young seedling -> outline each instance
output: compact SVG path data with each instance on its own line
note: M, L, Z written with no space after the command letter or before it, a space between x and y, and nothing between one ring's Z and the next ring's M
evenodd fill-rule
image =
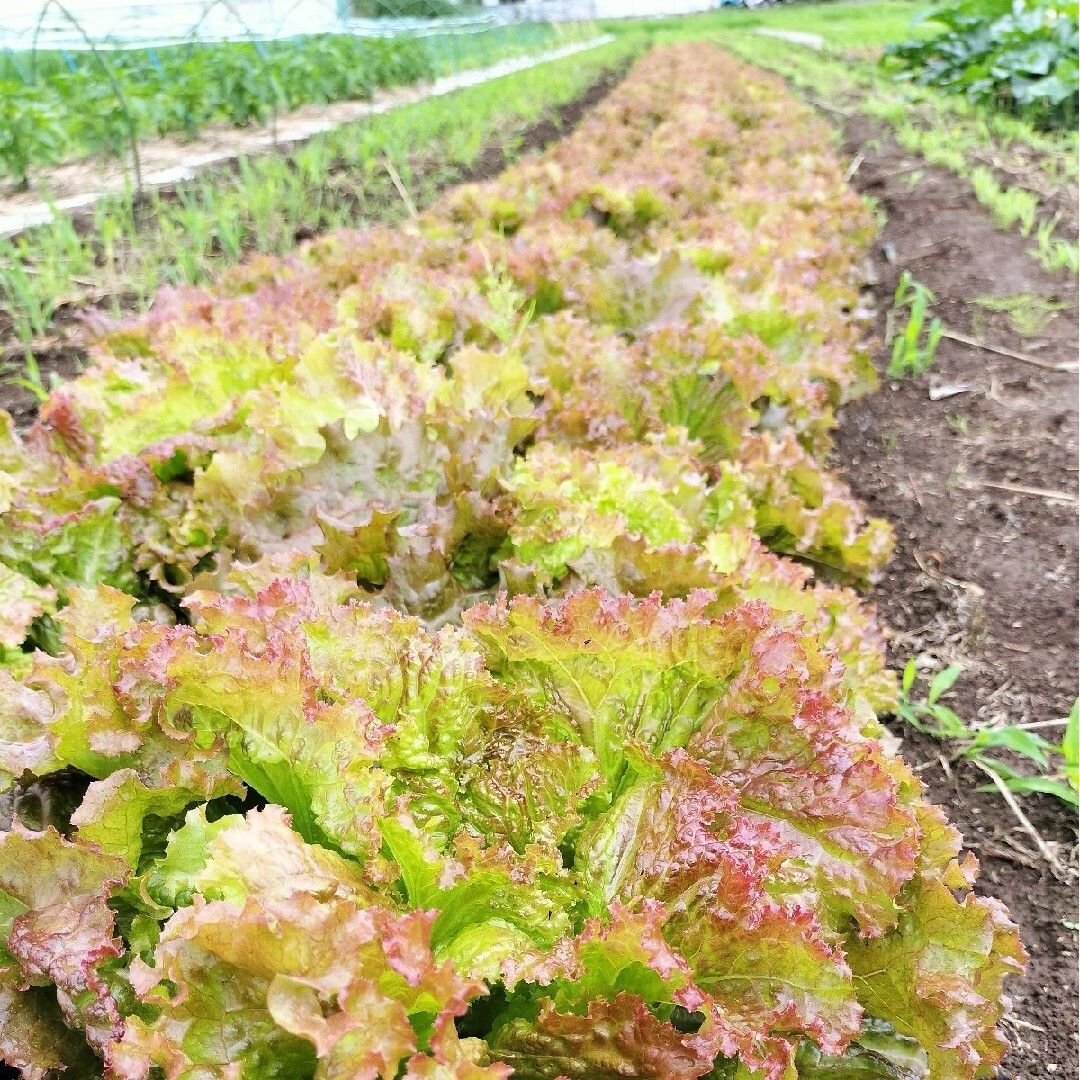
M1014 186L1002 188L991 170L981 166L972 170L971 179L977 200L987 208L996 227L1004 231L1012 229L1014 225L1019 224L1021 236L1027 237L1035 226L1039 200L1036 194L1026 189Z
M947 421L952 429L965 438L969 435L969 418L964 414L963 413L952 414L947 417Z
M1056 746L1048 744L1049 752L1062 755L1062 763L1046 775L1027 776L1017 773L1004 763L988 760L987 764L1003 778L1008 789L1015 792L1038 792L1053 795L1072 806L1080 806L1080 712L1080 701L1076 701L1065 721L1065 730L1062 743ZM1025 734L1030 734L1030 729L1019 728ZM1017 749L1010 745L1008 749Z
M1054 231L1060 219L1056 217L1050 221L1040 223L1036 232L1037 247L1029 250L1029 254L1038 261L1046 272L1055 272L1065 270L1074 275L1080 272L1080 247L1076 244L1055 236Z
M1051 300L1028 293L1005 297L977 297L973 302L984 310L1007 313L1014 329L1020 337L1033 337L1043 332L1060 311L1067 309L1069 305L1064 302Z
M925 286L915 280L908 269L901 273L892 309L889 313L887 335L892 344L892 356L886 372L890 378L900 378L908 375L916 377L926 372L932 364L943 333L941 321L936 317L927 322L928 306L934 302L934 296ZM907 312L907 321L902 330L895 332L895 322Z
M1038 733L1038 728L1058 724L1056 720L1043 725L1006 725L998 727L971 727L951 708L940 700L953 688L961 673L960 667L950 666L936 673L932 679L924 701L916 701L911 695L917 674L916 661L911 658L905 667L902 680L902 695L898 710L899 716L918 731L946 741L955 741L957 748L953 757L969 759L999 777L1007 790L1019 793L1039 792L1052 795L1072 806L1080 806L1078 791L1078 703L1074 705L1068 718L1060 723L1066 726L1061 744L1052 743ZM1039 769L1035 775L1021 774L1009 764L989 755L996 750L1008 750L1032 762ZM979 789L996 790L997 784Z

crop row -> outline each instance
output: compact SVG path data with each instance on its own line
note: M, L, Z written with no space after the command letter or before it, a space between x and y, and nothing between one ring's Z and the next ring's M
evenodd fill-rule
M828 150L826 134L775 81L701 44L655 50L562 144L487 184L458 188L403 227L331 234L287 258L255 258L210 288L167 292L140 322L101 328L93 368L50 395L32 429L0 444L9 484L0 528L6 716L0 752L18 822L0 844L0 915L10 926L0 967L5 1059L30 1076L97 1055L110 1076L229 1077L596 1077L982 1077L1000 1060L1001 982L1023 962L1018 938L1002 907L969 892L976 868L914 774L884 746L876 716L896 701L872 612L850 587L882 565L892 539L825 466L836 407L874 385L856 316L860 264L873 224Z
M369 99L376 89L409 84L554 44L557 31L548 24L527 23L470 33L359 39L351 35L314 35L281 42L176 45L157 49L85 53L70 68L47 53L42 58L28 53L0 84L0 171L25 184L31 168L96 153L111 155L123 152L131 141L172 135L192 140L211 122L239 126L268 122L275 114L307 104Z
M10 337L0 340L10 356L21 341L30 355L38 339L55 336L57 324L84 296L117 315L125 305L140 311L150 305L160 284L195 284L212 278L253 251L282 254L294 250L298 236L318 234L358 221L395 220L405 215L409 204L425 208L441 188L495 154L509 162L532 127L543 122L559 124L557 109L570 106L594 85L614 78L640 50L635 41L619 41L454 92L452 98L429 98L321 134L287 154L267 154L240 161L235 169L209 170L167 192L152 192L141 198L129 191L108 196L95 205L93 220L80 226L67 214L0 244L0 324L10 325ZM26 376L41 387L41 376L31 362ZM408 193L407 203L396 189L394 178Z
M1031 234L1034 242L1028 253L1051 274L1078 265L1076 238L1061 221L1065 204L1060 193L1075 184L1077 173L1076 133L1067 129L1037 130L1028 109L1017 116L951 90L900 79L877 62L859 62L835 51L791 50L783 42L753 33L725 35L725 46L743 59L777 73L802 92L822 97L858 100L860 110L888 127L899 144L906 150L969 181L976 199L985 206L996 226L1008 232L1018 227L1023 237Z

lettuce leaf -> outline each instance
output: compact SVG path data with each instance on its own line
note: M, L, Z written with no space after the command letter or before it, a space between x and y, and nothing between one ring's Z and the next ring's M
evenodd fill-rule
M115 916L108 903L112 892L126 882L131 870L123 860L82 841L69 842L52 828L34 835L17 826L0 836L0 978L6 990L1 999L10 1002L12 984L39 988L35 995L49 1002L50 994L69 1025L83 1032L89 1045L107 1057L111 1043L122 1033L124 1021L103 966L124 953L124 945L115 933ZM31 1069L42 1068L33 1046L42 1039L42 1028L55 1029L55 1009L48 1003L39 1023L30 1020L23 1005L14 1006L10 1034L12 1063L26 1062Z
M154 1019L129 1018L123 1042L115 1049L118 1075L143 1076L151 1063L178 1077L212 1075L240 1058L253 1075L289 1075L292 1069L327 1077L359 1074L393 1078L405 1060L423 1072L419 1058L433 1051L438 1064L448 1066L463 1055L448 1020L465 1013L469 1000L483 992L483 984L457 976L448 962L435 960L430 945L435 913L418 910L398 915L377 904L357 865L321 847L306 844L289 826L289 817L274 807L214 828L202 868L188 868L193 900L165 922L151 965L135 960L131 983L154 1012ZM477 1067L476 1076L503 1077L505 1072ZM172 881L180 867L179 853L174 849ZM185 987L186 993L177 996L169 987ZM199 829L198 818L184 827Z
M1026 955L1014 925L1000 902L968 893L959 901L946 883L934 876L922 873L906 886L902 899L902 912L897 928L879 939L850 942L848 952L858 997L870 1015L888 1021L898 1033L916 1039L927 1054L930 1074L970 1078L991 1075L1008 1047L996 1025L1006 977L1021 972Z

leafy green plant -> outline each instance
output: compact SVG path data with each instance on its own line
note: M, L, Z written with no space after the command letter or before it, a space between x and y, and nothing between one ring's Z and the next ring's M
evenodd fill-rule
M1076 243L1053 235L1059 219L1040 223L1036 232L1037 247L1028 251L1046 271L1051 272L1065 270L1074 275L1080 271L1080 248Z
M969 419L967 415L962 413L948 415L947 421L952 429L966 439L969 434Z
M887 370L888 377L919 376L931 367L943 331L941 321L936 317L927 322L928 309L935 299L930 290L915 280L907 269L901 273L889 318L889 335L892 347L891 357ZM900 329L896 330L896 321L906 316L906 321Z
M51 307L44 302L40 293L36 276L30 270L25 254L25 244L0 238L0 293L14 316L12 322L18 338L27 345L35 335L44 334L51 315Z
M916 701L910 696L917 676L916 662L911 658L905 668L902 681L902 695L897 714L918 731L956 744L955 754L978 762L999 775L1008 789L1015 792L1038 792L1052 795L1073 806L1080 805L1077 774L1078 748L1078 703L1074 705L1065 724L1064 738L1060 744L1051 743L1030 726L1006 725L991 727L974 727L969 725L948 705L942 703L941 698L952 689L963 670L952 665L933 675L924 701ZM999 750L1006 750L1025 758L1040 771L1034 776L1020 773L1010 765L990 755ZM1055 757L1062 759L1059 765L1054 764Z
M1034 792L1052 795L1075 807L1080 805L1080 773L1077 768L1080 757L1080 717L1078 713L1079 703L1074 703L1066 722L1061 744L1048 744L1034 747L1034 752L1026 752L1010 742L1001 744L1033 760L1045 772L1034 776L1019 773L1007 764L994 760L987 762L994 771L1004 778L1006 786L1014 792ZM1061 762L1055 767L1053 761L1060 754ZM1041 761L1037 755L1040 749L1045 759Z
M1050 4L1035 0L962 0L951 5L933 8L928 16L946 28L941 34L886 47L886 61L900 66L905 77L960 93L972 100L1020 112L1044 124L1066 127L1076 124L1078 93L1077 3Z
M15 82L0 83L0 166L22 188L27 188L31 166L46 165L59 160L66 146L66 132L61 113L55 104L36 88Z
M20 387L30 393L40 403L47 399L50 388L43 378L36 358L31 350L27 348L23 357L23 364L21 373L15 374L9 374L2 380L6 383Z
M499 1080L553 1076L977 1080L1001 1061L1004 984L1025 962L1017 931L1000 905L977 896L959 838L878 736L897 689L871 609L838 579L864 579L888 557L892 536L827 465L837 407L873 386L856 287L874 226L818 124L779 84L707 45L655 50L567 139L491 181L451 189L407 223L322 235L286 257L256 256L206 286L164 291L144 318L98 328L94 366L51 394L25 435L0 416L6 484L0 547L0 789L18 820L0 838L0 1054L34 1077L64 1067L81 1077L358 1076L381 1080ZM180 205L170 245L242 248L240 186ZM424 135L453 124L444 107L392 128L404 166ZM19 807L67 784L72 797L24 822ZM708 418L687 406L691 385L711 402Z
M72 69L59 54L34 54L32 82L27 83L23 64L0 65L0 168L24 184L29 168L91 153L117 154L135 139L174 134L193 139L209 122L224 122L238 126L267 122L276 112L309 103L368 99L376 88L404 85L543 48L557 42L551 25L526 23L494 27L482 33L483 45L458 46L455 32L364 39L349 34L304 36L291 41L177 45L148 50L110 50L102 47ZM596 36L590 23L580 23L559 30L562 41Z
M710 620L707 596L665 603L584 591L553 604L532 596L471 608L461 628L432 634L398 613L316 599L345 583L316 575L305 582L276 578L225 597L192 598L192 628L137 621L104 589L85 596L66 641L67 658L39 669L108 717L122 755L70 710L41 725L38 689L23 692L29 715L0 760L34 762L32 775L46 788L64 766L93 770L65 838L54 829L0 835L0 881L8 959L0 989L9 1010L33 1010L35 1045L13 1024L3 1053L50 1067L60 1051L90 1075L92 1047L132 1078L169 1068L208 1072L219 1057L221 1015L228 1016L230 1064L295 1063L295 1076L359 1070L379 1050L370 1075L505 1080L508 1072L593 1077L592 1061L616 1062L621 1076L777 1076L896 1078L904 1062L924 1062L934 1077L969 1077L963 1058L988 1064L998 1054L995 997L1023 957L1016 931L996 906L969 893L948 830L847 711L819 643L753 603ZM841 780L815 770L821 748L855 763ZM18 986L28 969L37 971L32 993Z

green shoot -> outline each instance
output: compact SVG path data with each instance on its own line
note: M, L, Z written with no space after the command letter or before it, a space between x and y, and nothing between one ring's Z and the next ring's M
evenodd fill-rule
M1039 200L1036 194L1026 189L1013 186L1002 188L991 170L980 165L971 171L971 179L976 198L987 208L996 227L1005 231L1012 229L1014 225L1019 224L1021 236L1027 237L1035 226Z
M901 273L889 319L888 335L892 345L892 355L887 370L888 377L920 376L931 366L944 329L939 318L933 318L927 323L928 307L934 300L933 293L915 280L908 270ZM904 314L906 309L907 321L899 332L895 332L895 320Z
M969 421L967 415L960 413L947 415L947 421L952 429L965 438L969 436Z
M1080 270L1080 248L1077 244L1055 236L1054 232L1059 220L1056 216L1052 221L1040 223L1036 233L1037 248L1029 249L1029 254L1036 259L1047 273L1065 270L1075 276Z
M915 701L912 694L917 672L915 660L911 658L905 667L898 715L917 730L938 739L955 741L958 745L954 757L971 759L999 776L1008 790L1019 793L1042 793L1052 795L1072 806L1080 806L1078 790L1078 739L1080 735L1080 702L1075 703L1066 721L1064 736L1060 745L1048 741L1035 729L1044 725L971 726L941 700L954 686L961 673L960 667L950 666L936 673L932 679L924 701ZM990 753L1002 750L1011 751L1034 765L1038 771L1035 775L1023 774ZM991 785L979 790L996 790Z
M985 310L1007 313L1016 333L1023 337L1033 337L1043 332L1060 311L1068 309L1070 305L1065 302L1051 300L1027 293L1006 297L994 297L990 296L977 298L972 302Z

